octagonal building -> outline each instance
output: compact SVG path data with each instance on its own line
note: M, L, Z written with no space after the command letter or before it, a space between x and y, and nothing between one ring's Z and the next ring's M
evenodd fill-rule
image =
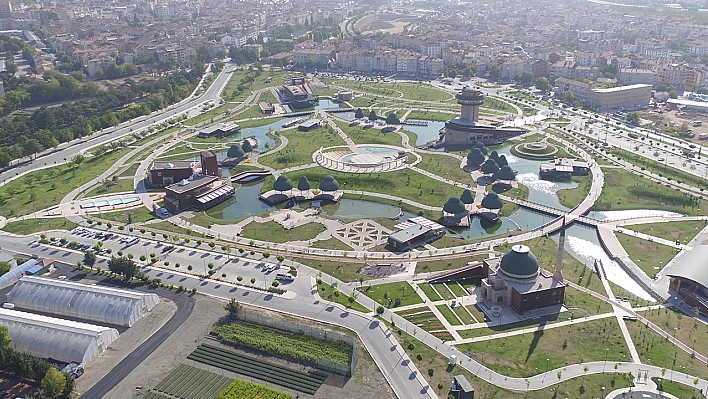
M486 144L499 144L509 138L525 133L527 131L520 129L500 129L494 126L479 123L479 108L484 102L485 96L479 87L465 86L456 96L457 101L461 106L461 116L446 122L444 127L440 131L442 137L436 146L457 147L470 147L479 142Z

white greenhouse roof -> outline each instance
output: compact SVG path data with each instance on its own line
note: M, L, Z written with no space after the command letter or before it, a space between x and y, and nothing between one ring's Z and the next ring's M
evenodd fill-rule
M7 300L20 309L80 319L88 321L113 325L130 327L141 318L159 302L159 297L155 294L150 294L95 285L89 285L69 281L31 276L25 276L18 281L7 296Z
M0 324L8 327L11 338L11 346L18 351L25 351L41 358L52 359L63 362L82 362L87 363L95 358L109 346L120 335L116 329L24 312L0 308Z

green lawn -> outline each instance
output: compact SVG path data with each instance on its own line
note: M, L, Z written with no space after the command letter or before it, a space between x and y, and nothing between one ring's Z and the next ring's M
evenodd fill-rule
M459 317L463 324L473 324L479 322L476 320L466 311L464 306L458 305L452 309L455 314Z
M390 308L395 307L397 299L400 299L400 304L397 306L407 306L424 302L414 290L412 286L407 282L404 281L371 286L366 286L359 288L362 293L378 303Z
M437 301L442 300L442 299L439 294L437 294L429 284L419 284L418 286L422 292L426 295L429 300L433 301Z
M442 283L434 283L436 284L431 284L443 299L448 300L454 299L457 297Z
M384 132L380 129L370 128L366 129L361 126L349 126L349 123L340 121L335 119L334 122L355 144L380 144L396 146L401 146L402 144L401 137L395 132Z
M137 163L135 163L128 168L118 175L120 177L130 177L135 176L136 172L140 165Z
M673 241L679 240L683 243L686 244L692 240L701 230L705 228L707 223L706 221L699 220L697 221L682 221L664 222L632 225L622 226L625 228L637 231L643 233Z
M665 265L678 254L678 250L674 247L650 241L633 236L621 233L616 233L617 238L631 259L640 267L649 278L653 278L655 274L662 270Z
M278 223L271 221L263 223L250 223L244 227L241 236L244 238L271 242L282 243L293 241L306 241L315 237L326 229L324 226L318 223L309 223L305 225L295 227L291 229L286 229Z
M453 113L433 111L428 111L412 110L407 117L407 119L412 120L417 120L440 121L447 121L459 115Z
M300 165L312 163L312 154L321 147L328 147L332 146L345 145L344 141L341 138L334 130L328 127L321 127L308 132L304 132L297 130L283 131L279 133L288 139L288 145L277 153L270 154L259 158L259 163L271 167L280 169Z
M628 362L629 356L619 326L614 318L601 319L515 336L458 345L461 351L471 353L475 359L493 370L505 375L516 377L528 377L545 372L546 368L553 369L576 363L608 360L608 362Z
M705 399L705 397L701 390L697 388L677 382L672 382L671 379L656 377L652 377L652 379L657 385L658 390L671 394L678 398L687 399Z
M698 215L705 214L705 210L708 209L708 201L694 198L670 188L660 185L621 169L604 169L605 179L605 184L601 194L593 209L598 210L658 209L671 211L689 215ZM704 209L703 213L699 208Z
M109 194L124 192L132 192L135 188L133 179L121 179L117 181L108 180L103 184L98 186L87 193L86 193L85 197L90 197Z
M409 169L385 173L365 174L354 174L338 172L319 167L315 167L287 173L287 178L296 183L302 175L307 176L313 187L317 184L327 175L333 176L339 183L341 189L366 191L390 194L429 205L442 207L445 201L452 195L460 195L459 188L443 184L433 179ZM269 177L264 180L266 189L272 188L273 178Z
M446 283L449 289L458 297L462 297L470 295L456 282L454 281L452 282Z
M336 238L332 238L328 239L314 242L309 246L315 248L324 248L334 250L339 250L348 251L352 250L352 247L344 243Z
M446 320L453 326L462 324L455 315L452 310L448 305L444 304L440 305L435 306L441 313Z
M642 315L664 330L665 331L670 331L674 337L698 352L702 354L708 354L708 340L703 338L708 332L708 325L701 322L697 322L693 315L687 315L679 311L665 308L663 309L655 309L648 311L642 312Z
M280 121L284 118L277 116L272 117L265 117L257 119L250 120L244 121L239 121L238 124L242 129L254 127L259 127L271 124Z
M363 263L347 262L328 260L317 260L295 257L290 257L291 260L313 268L320 271L325 274L332 276L344 282L359 282L371 280L374 277L369 277L357 272L365 266ZM329 282L327 277L324 277L325 281Z
M334 302L344 306L349 309L356 310L364 313L368 313L372 311L355 301L351 302L349 297L338 290L323 282L317 285L318 289L318 293L320 297L324 300Z
M666 377L670 377L672 369L705 379L708 378L708 369L704 363L696 359L693 359L689 354L678 348L664 337L656 333L641 323L637 322L626 322L627 326L642 362L666 369ZM701 335L697 332L696 333L698 340L703 340ZM704 325L701 330L705 330Z
M491 187L491 191L511 197L519 199L527 199L529 194L529 188L522 184L517 182L517 188L510 188L502 186L497 185L487 186ZM517 204L513 203L514 202L503 201L503 205L499 213L500 216L510 216L520 208Z
M462 169L460 160L450 156L424 153L426 154L420 154L422 157L422 161L416 165L418 167L429 172L441 177L465 184L476 185L470 174ZM459 187L459 193L454 194L459 197L462 193L463 189Z
M621 376L613 374L592 374L582 377L569 380L545 389L527 392L520 392L505 390L488 383L474 374L460 367L449 367L448 358L439 354L436 350L422 343L406 333L396 329L396 337L404 349L438 397L444 398L448 394L454 375L463 374L475 390L475 397L486 399L490 398L499 399L520 399L579 398L586 399L604 397L608 391L630 386L629 381ZM408 343L413 343L413 348L409 349ZM417 354L421 355L422 360L417 360ZM439 383L443 388L437 388ZM604 386L607 390L601 390Z
M559 190L557 194L562 204L567 207L572 208L581 203L587 196L590 191L592 180L592 172L587 176L572 176L572 181L578 183L578 187L570 189L565 189Z
M112 212L107 212L94 215L98 218L126 224L133 223L139 223L155 219L154 218L152 211L143 206L138 208L128 209ZM154 225L150 226L154 228Z
M8 223L1 229L5 231L16 234L30 234L48 230L58 229L69 231L78 226L78 225L64 218L41 218L37 219L34 218Z
M0 188L0 213L7 217L23 215L58 204L68 192L101 174L123 156L130 152L132 148L124 148L99 156L89 157L78 166L68 165L57 166L32 172L20 178L10 182Z
M476 318L478 322L482 323L486 321L487 319L486 315L480 309L477 305L473 305L471 306L467 306L466 309Z
M420 261L417 262L416 273L422 273L442 271L453 270L465 266L468 262L477 261L481 261L487 257L485 254L480 254L462 258L450 259L442 260ZM464 244L464 240L458 244L459 245Z

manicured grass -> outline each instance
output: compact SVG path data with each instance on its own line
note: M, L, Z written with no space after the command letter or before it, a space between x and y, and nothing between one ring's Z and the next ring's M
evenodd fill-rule
M473 324L479 322L476 320L466 311L464 306L458 305L451 309L453 310L453 311L458 317L462 322L464 324Z
M587 196L590 190L592 182L592 172L588 176L572 176L572 181L578 183L578 187L570 189L565 189L559 190L557 194L562 204L567 207L572 208L581 203Z
M437 291L443 299L448 300L454 299L457 297L442 283L434 283L436 284L431 284Z
M693 349L702 354L708 354L708 341L703 338L708 332L708 325L701 322L697 322L693 315L687 315L679 311L671 309L664 308L662 309L655 309L643 312L642 315L664 330L671 333L674 337Z
M257 104L243 110L238 113L234 115L233 114L228 117L232 118L244 119L251 118L257 118L265 115L261 110L259 105Z
M664 222L632 225L622 226L625 228L650 235L674 241L679 239L682 243L686 244L692 240L700 231L706 227L707 222L702 220L695 221L682 221Z
M402 145L401 137L395 132L384 132L380 129L370 128L365 129L363 126L349 126L349 123L343 122L338 120L334 120L335 124L353 141L357 144L380 144L398 146Z
M272 117L266 117L255 119L244 121L239 121L238 124L242 129L254 127L259 127L271 124L279 121L284 118L277 116ZM235 120L243 119L237 116Z
M603 361L606 357L609 362L627 362L629 357L619 326L614 318L590 321L547 330L540 330L535 333L458 345L461 351L472 354L475 359L493 370L505 375L516 377L528 377L545 372L546 368L552 369L582 362Z
M259 158L259 163L275 168L283 168L312 163L312 154L321 147L325 147L336 146L345 144L339 135L332 129L328 127L321 127L308 132L304 132L297 130L283 131L279 133L288 139L288 145L279 152L267 155Z
M285 174L291 181L296 182L303 175L307 176L313 187L317 184L327 175L333 176L339 183L341 189L358 190L388 194L425 204L441 207L450 195L459 195L459 188L443 184L433 179L408 169L386 173L364 174L354 174L338 172L319 167L314 167ZM267 177L265 181L265 189L271 189L274 181L273 177Z
M39 218L37 219L34 218L8 223L1 229L5 231L16 234L29 234L56 229L65 230L69 231L78 226L78 225L64 218Z
M665 337L658 334L641 323L637 322L627 322L626 324L636 348L642 362L666 369L666 373L665 377L671 377L671 369L705 379L708 378L708 369L704 363L692 357L669 341ZM696 332L697 338L701 338L700 333ZM701 331L705 329L702 325Z
M670 379L658 377L653 377L651 378L657 385L658 390L673 395L678 398L693 399L706 399L701 390L678 382L672 382Z
M475 390L475 397L501 399L523 399L574 398L580 398L587 399L604 397L607 391L630 386L629 381L616 374L592 374L555 384L551 387L535 391L519 392L506 390L488 383L474 374L460 367L449 367L448 358L439 354L436 350L422 343L403 331L399 333L396 327L396 338L402 343L402 347L417 367L430 386L439 397L446 397L451 387L451 382L455 375L463 374ZM415 344L411 350L408 346L409 342ZM416 357L420 352L422 360L418 361ZM442 384L442 389L438 389L438 384ZM600 388L606 386L606 391ZM431 374L428 370L432 370Z
M407 281L360 287L358 290L376 302L383 305L388 308L411 305L424 302ZM400 300L400 304L397 305L397 300Z
M200 238L206 237L202 234L182 227L176 226L169 222L165 221L164 222L160 222L148 225L147 228L176 233L183 235Z
M653 242L630 235L620 233L616 233L617 238L629 256L644 272L648 277L653 278L655 274L662 270L667 263L677 255L679 251L675 247Z
M458 297L462 297L470 295L455 281L451 281L453 282L446 283L449 289Z
M263 169L262 168L248 164L239 164L230 168L229 167L229 172L231 176L232 176L245 171L259 170Z
M419 284L418 286L420 289L427 297L430 301L437 301L442 300L442 299L439 294L437 294L429 284Z
M151 220L155 218L150 210L143 206L138 208L122 210L121 211L101 213L93 216L102 219L114 221L125 224L134 223L139 223ZM151 227L155 227L153 224Z
M436 101L447 100L451 98L452 94L440 90L424 83L403 83L399 82L393 83L365 82L348 80L332 79L323 79L326 83L333 84L368 93L372 95L379 95L398 98L403 94L402 98L417 101Z
M441 260L423 261L417 261L416 273L422 273L443 271L452 270L465 266L468 262L477 261L481 261L487 257L485 254L481 254L462 258ZM464 244L464 241L460 241L459 245ZM436 241L437 244L440 241Z
M415 325L416 327L428 332L444 341L451 340L452 336L433 312L428 307L423 307L400 312L397 313L406 320Z
M462 324L460 320L458 320L458 319L448 305L444 304L440 305L435 306L441 313L446 320L453 326Z
M276 222L270 221L263 223L250 223L244 227L241 236L247 238L257 240L281 243L293 241L305 241L313 238L325 230L324 226L318 223L309 223L305 225L295 227L291 229L286 229Z
M439 121L446 121L453 118L459 115L453 113L432 111L428 111L412 110L407 117L408 120L416 120Z
M135 176L136 172L140 165L138 163L134 163L136 164L133 164L127 169L120 174L119 177L122 177Z
M350 297L342 293L338 290L320 280L321 284L317 284L319 296L324 300L334 302L339 304L347 308L359 311L365 313L371 312L371 310L365 307L359 303L355 301L351 302Z
M235 345L243 346L267 353L281 355L297 361L302 361L316 364L318 358L326 359L336 364L349 365L351 361L352 347L343 343L338 343L316 338L300 333L290 333L262 326L246 323L225 323L215 326L212 332L223 341Z
M424 153L426 154L422 154L422 161L415 166L441 177L446 178L467 185L476 185L468 172L465 172L460 166L462 162L458 159L450 156ZM456 188L459 192L455 195L459 197L462 194L463 188Z
M0 188L0 214L7 216L19 216L31 213L37 210L58 204L65 195L75 188L91 180L105 171L119 159L133 149L123 148L100 156L89 157L79 165L65 165L57 166L32 172L18 179L11 181Z
M291 260L313 268L333 277L345 282L359 282L373 279L373 277L366 276L357 272L365 266L363 263L345 262L329 260L315 260L296 257L290 257ZM329 280L326 277L325 280Z
M353 248L336 238L329 238L331 239L317 241L313 242L309 247L318 248L324 248L332 250L338 250L349 251Z
M671 211L689 215L702 215L708 207L708 201L689 197L688 195L655 183L622 169L604 169L605 179L605 185L600 196L593 209L598 210L658 209Z
M135 190L133 179L121 179L117 181L107 180L106 183L97 186L86 194L85 197L91 197L101 195L114 194L112 193L131 192Z
M695 187L704 189L708 188L708 181L700 175L695 175L681 170L657 161L651 158L649 152L656 151L647 149L647 154L644 156L632 153L626 150L619 149L615 149L611 152L637 166L642 167L651 172L671 178L676 181L680 181ZM680 150L669 147L663 149L667 151L676 153Z
M487 321L487 316L481 311L477 305L473 305L471 306L467 306L466 309L476 318L478 322L482 323L486 321Z
M495 185L491 186L491 191L511 197L519 199L527 199L529 194L529 189L524 185L518 182L516 188L506 188ZM510 216L520 208L517 204L513 203L514 202L503 201L503 205L499 212L499 216Z

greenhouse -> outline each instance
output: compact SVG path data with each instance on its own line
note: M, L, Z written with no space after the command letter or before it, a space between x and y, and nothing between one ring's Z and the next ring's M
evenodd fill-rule
M120 335L116 329L29 313L0 308L0 325L7 326L12 339L11 346L15 349L22 352L28 352L37 357L64 362L79 362L88 363L105 350Z
M7 296L8 302L12 303L19 309L57 315L63 317L75 318L103 324L132 327L132 325L159 303L158 295L118 289L96 285L90 285L67 281L37 277L25 276L18 281Z

